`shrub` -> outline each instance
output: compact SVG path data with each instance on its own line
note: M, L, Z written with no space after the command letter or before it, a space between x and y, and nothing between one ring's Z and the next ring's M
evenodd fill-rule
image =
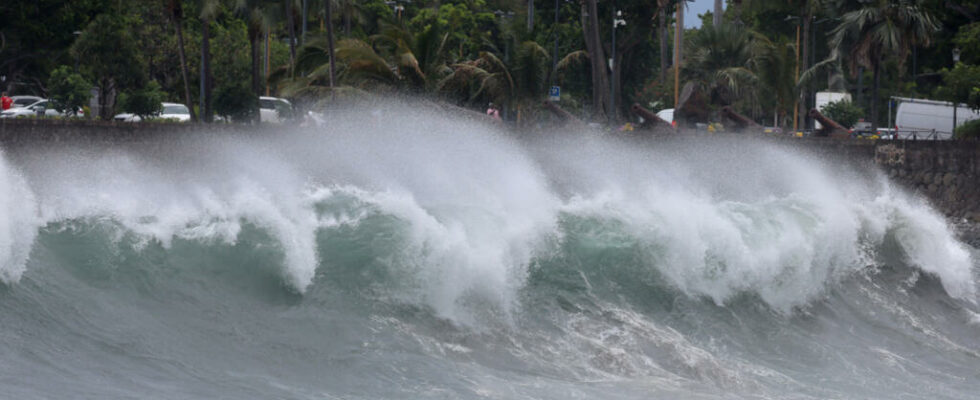
M163 107L162 103L165 99L165 95L160 86L156 81L152 81L147 85L140 89L123 94L120 99L120 106L122 110L139 116L142 120L146 120L160 113Z
M841 100L829 103L821 107L820 111L823 115L832 120L847 128L851 128L864 115L864 111L848 100L843 99Z
M73 71L67 66L61 66L53 71L49 79L49 91L51 102L55 109L62 113L65 113L74 116L76 112L86 106L91 96L91 90L93 85L79 74Z
M955 136L957 139L961 139L980 138L980 119L974 119L963 124L959 126L955 129Z
M258 98L247 86L238 84L240 85L225 86L219 87L216 91L214 99L214 109L215 113L238 122L243 122L251 120L256 114L258 107Z

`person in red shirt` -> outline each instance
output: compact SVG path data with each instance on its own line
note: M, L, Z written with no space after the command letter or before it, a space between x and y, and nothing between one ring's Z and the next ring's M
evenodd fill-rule
M2 96L0 96L0 108L2 108L2 110L6 110L10 109L13 103L13 99L9 97L8 97L6 92L2 92Z

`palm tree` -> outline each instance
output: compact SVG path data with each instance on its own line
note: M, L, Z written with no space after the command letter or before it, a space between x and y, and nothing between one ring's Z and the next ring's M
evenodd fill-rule
M791 111L797 94L797 79L795 75L796 67L796 49L794 44L788 41L774 42L758 35L755 39L760 41L762 54L757 68L762 89L767 95L760 98L760 104L764 109L773 111L773 126L785 126L787 121L786 114Z
M603 119L613 111L607 110L611 97L609 79L605 56L600 35L597 0L580 0L581 6L581 17L586 48L590 55L593 97L593 118L598 119Z
M295 70L296 78L285 83L288 93L321 93L325 83L330 82L330 54L334 55L340 67L339 79L348 85L366 89L372 88L403 89L420 93L435 88L439 79L453 72L446 63L446 44L448 35L439 33L436 29L429 29L414 35L400 25L383 24L381 32L365 41L358 39L342 39L331 52L330 37L312 39L300 49Z
M289 40L290 58L289 60L290 70L292 70L295 64L296 52L296 40L295 17L294 12L295 0L284 0L285 6L285 16Z
M185 52L185 47L182 29L183 15L182 0L165 0L168 14L175 27L176 33L178 40L178 52L180 61L180 65L183 81L185 101L190 111L191 119L195 120L196 118L190 94L190 86L188 78L188 70Z
M218 8L219 0L201 0L201 10L200 19L202 27L201 66L201 86L203 95L200 100L201 108L200 106L201 120L204 122L212 122L212 114L211 101L213 86L213 80L211 72L210 31L210 24L216 15Z
M713 25L717 27L721 24L722 19L723 5L723 0L715 0L714 2Z
M271 5L268 0L236 0L235 7L246 22L250 47L252 79L252 89L256 96L262 95L262 90L260 68L259 63L261 58L259 54L260 42L262 35L270 24L271 13L268 7Z
M508 109L516 111L518 122L529 119L529 114L543 98L546 91L551 58L546 50L534 41L526 41L519 44L509 66L495 54L490 52L481 52L476 59L453 65L453 72L441 81L438 87L440 92L466 96L469 102L485 103L489 101ZM576 56L567 58L581 59L583 52L575 52Z
M857 9L843 14L839 25L832 31L830 44L834 51L831 58L841 57L846 51L848 66L853 76L860 66L873 70L873 84L871 110L871 119L876 127L878 122L877 105L881 66L886 58L891 57L898 61L900 71L912 48L916 46L929 47L933 36L939 28L938 22L922 5L923 0L875 0L863 4Z
M740 103L756 108L758 104L758 85L760 80L756 72L761 66L764 59L764 44L750 32L740 27L728 24L723 24L717 27L706 25L689 37L686 43L685 72L687 81L694 84L707 98L712 104L725 105Z
M667 14L670 12L669 7L673 2L673 0L657 0L660 34L659 32L660 55L660 82L667 82L668 56L668 37L669 27L667 21Z

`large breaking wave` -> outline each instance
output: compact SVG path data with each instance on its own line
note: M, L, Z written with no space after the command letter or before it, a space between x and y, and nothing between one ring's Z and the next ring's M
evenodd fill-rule
M972 252L924 201L896 187L878 173L817 158L784 145L738 138L640 143L603 138L587 132L554 132L514 138L483 125L379 104L389 118L362 118L360 113L338 113L327 129L287 130L264 136L202 135L148 144L46 144L7 153L0 161L0 280L15 290L26 278L43 287L48 263L58 259L86 280L110 279L151 293L176 283L161 265L198 277L171 290L186 293L188 304L209 303L191 288L220 286L222 280L253 282L237 290L264 289L296 306L328 307L338 293L368 307L372 328L411 336L414 349L436 359L464 356L466 363L502 372L511 356L528 371L580 382L610 382L642 376L665 393L713 393L684 382L706 382L709 388L737 387L752 393L770 387L796 388L797 376L769 363L753 335L766 330L789 346L803 346L802 332L754 326L714 348L713 326L732 328L730 318L757 318L747 324L787 323L827 308L838 314L851 307L884 308L939 347L977 355L976 345L956 338L976 317L976 275ZM960 328L932 327L913 312L889 296L931 284L939 289L941 302L957 309ZM905 356L883 345L872 352L886 362L902 364ZM816 343L846 354L844 346L830 341ZM456 372L466 375L503 378L504 374ZM860 391L822 392L809 388L816 397ZM633 385L622 397L644 392ZM364 397L399 396L382 391ZM477 389L455 392L481 397Z

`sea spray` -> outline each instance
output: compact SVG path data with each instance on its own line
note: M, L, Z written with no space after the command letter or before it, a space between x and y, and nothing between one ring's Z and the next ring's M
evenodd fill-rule
M635 142L586 130L510 134L487 125L401 105L377 103L361 111L334 111L326 128L306 129L284 126L237 134L205 131L154 137L139 141L38 143L7 152L2 172L4 225L32 233L13 248L31 251L19 279L0 289L0 385L13 397L188 398L730 398L968 398L977 391L976 250L961 244L941 217L922 200L897 187L872 168L811 155L792 145L747 137L693 136Z
M20 172L8 164L3 151L0 151L0 281L8 284L17 282L25 270L28 257L35 238L37 234L38 224L36 206L34 196Z

